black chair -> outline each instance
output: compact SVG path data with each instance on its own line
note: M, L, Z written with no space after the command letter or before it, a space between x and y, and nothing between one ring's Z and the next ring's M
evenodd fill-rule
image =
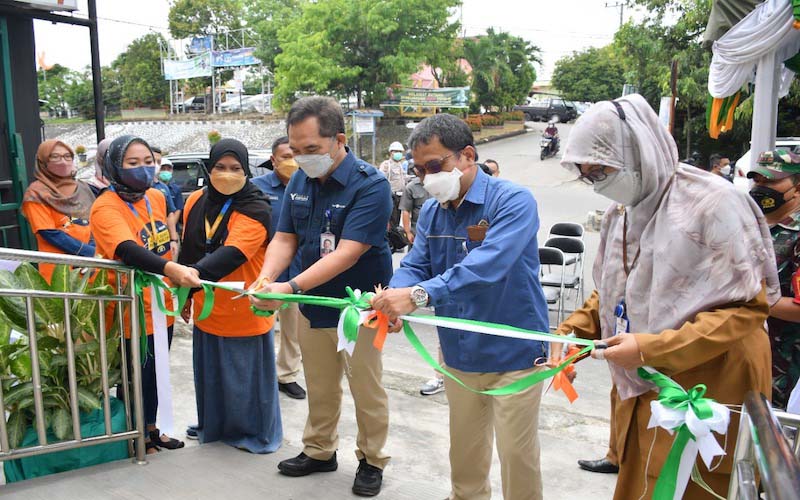
M548 311L558 311L557 320L558 324L563 323L563 303L562 299L565 292L565 254L557 248L539 247L540 271L540 280L548 305ZM557 266L561 273L556 273L548 272L546 276L543 273L543 266ZM551 281L545 282L545 276L554 278ZM550 308L549 306L558 304L557 308ZM550 330L556 329L551 325Z
M552 225L549 231L548 238L556 237L568 237L583 240L584 231L584 227L580 224L572 222L562 222ZM577 260L575 255L566 255L567 259L566 264L569 265L575 264Z
M583 293L583 278L585 246L582 240L572 237L556 237L548 239L545 243L545 248L554 248L560 250L565 256L565 262L560 274L554 273L548 273L542 277L542 284L548 286L556 286L562 283L564 288L575 292L573 311L579 306L582 301ZM572 272L568 274L564 268L568 265L574 265L573 266ZM574 258L572 264L569 263L570 257ZM564 298L563 293L561 298L563 303Z

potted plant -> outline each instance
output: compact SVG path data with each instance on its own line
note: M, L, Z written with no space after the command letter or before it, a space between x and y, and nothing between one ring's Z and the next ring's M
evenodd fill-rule
M207 135L209 141L209 145L213 147L216 143L220 141L222 137L219 131L215 130L210 130Z
M465 119L465 121L470 128L470 130L474 133L480 132L482 128L482 122L480 116L470 116Z
M78 158L81 163L85 163L87 159L86 148L84 145L78 145L75 149L75 153L77 154Z
M12 331L27 332L27 319L24 298L6 296L0 298L0 380L6 413L9 443L12 448L35 446L39 444L35 426L34 397L31 359L27 334L12 340ZM48 443L72 438L73 433L70 402L64 305L61 299L35 298L33 302L41 386ZM97 300L72 300L67 314L73 343L82 438L104 434L99 324L100 314L105 314ZM127 457L127 445L122 441L3 462L6 480L10 482ZM114 292L109 284L107 271L101 269L90 282L90 272L83 275L63 264L55 266L50 285L30 263L23 263L13 273L0 269L0 288L24 290L44 290L62 293L69 292L96 295L110 295ZM121 374L118 324L110 321L106 339L109 389L120 382ZM111 404L112 431L119 432L126 429L124 405L112 397Z

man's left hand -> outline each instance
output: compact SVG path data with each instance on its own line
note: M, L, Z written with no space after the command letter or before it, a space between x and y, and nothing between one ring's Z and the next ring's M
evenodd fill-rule
M279 283L271 283L256 291L264 293L293 294L293 290L291 286L288 282L283 282ZM272 300L265 300L259 299L253 296L250 296L250 301L253 306L260 310L277 311L283 303L282 301Z
M604 359L612 363L614 363L626 369L634 369L643 366L640 350L635 335L628 333L622 333L604 340L609 347L604 351Z
M386 289L377 294L372 300L372 306L374 310L381 312L389 316L390 322L395 323L398 317L412 312L417 309L416 305L411 299L411 288L402 288L398 289Z

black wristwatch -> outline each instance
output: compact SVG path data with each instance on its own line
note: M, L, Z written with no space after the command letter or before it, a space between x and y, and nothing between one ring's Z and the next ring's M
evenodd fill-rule
M291 286L293 295L294 294L301 294L304 292L294 280L289 280L288 283Z

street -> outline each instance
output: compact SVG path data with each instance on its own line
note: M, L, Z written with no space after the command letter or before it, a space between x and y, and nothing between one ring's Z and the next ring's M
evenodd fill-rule
M447 491L449 486L448 435L448 410L445 395L423 396L419 394L419 386L432 377L433 372L411 347L401 333L390 336L384 348L384 384L388 391L390 403L390 432L386 450L393 458L384 475L384 498L394 498L392 492L402 490L401 480L435 484L438 490ZM578 364L578 377L575 385L580 397L571 406L563 394L550 391L543 397L540 414L541 460L545 499L597 499L612 497L616 476L588 473L579 469L575 460L601 458L605 453L608 436L610 378L605 363L588 359ZM605 208L607 202L560 167L558 157L541 162L539 158L539 141L542 124L530 124L536 130L524 135L479 146L480 159L497 159L501 168L501 176L530 188L538 202L540 218L539 244L543 245L550 225L561 221L584 222L588 211ZM175 403L176 436L182 439L185 426L196 421L191 356L191 329L178 319L171 360ZM281 393L281 404L285 445L299 451L307 413L307 402L290 399ZM354 454L356 429L352 400L346 390L340 424L339 463L356 462ZM591 268L597 246L597 233L587 232L586 293L592 291ZM437 339L433 329L420 326L414 329L431 352L435 353ZM494 498L501 498L500 465L495 454L491 477ZM561 124L562 149L571 126ZM351 498L349 490L340 496L332 493L325 498ZM404 254L395 254L395 267ZM198 441L187 441L187 446L196 446ZM314 476L296 481L315 481Z

